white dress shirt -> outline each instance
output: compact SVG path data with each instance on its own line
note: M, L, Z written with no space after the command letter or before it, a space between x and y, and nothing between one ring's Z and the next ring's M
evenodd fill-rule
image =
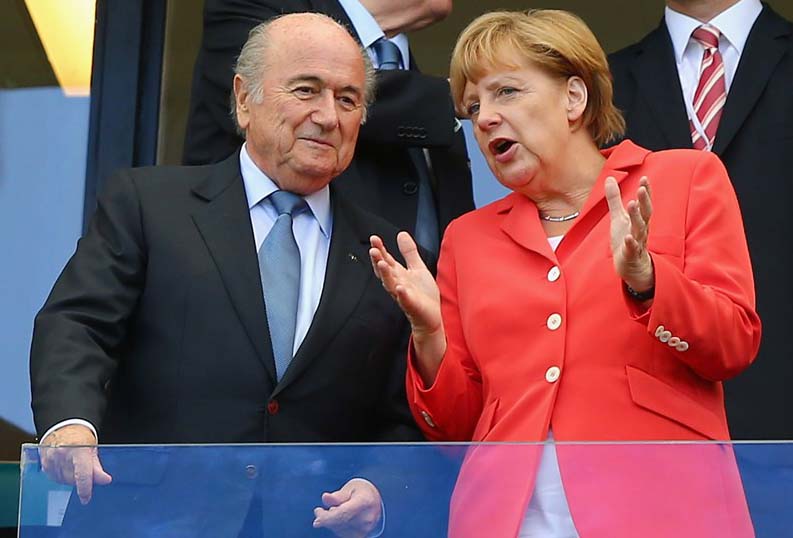
M375 67L379 66L379 60L371 47L374 42L386 36L376 20L361 3L359 0L339 0L339 2L349 18L362 45L366 49L370 56ZM401 33L389 39L399 48L402 58L401 69L409 69L409 45L407 36Z
M699 73L705 49L699 42L690 37L693 31L704 23L696 19L666 7L665 12L665 21L673 46L676 64L688 117L703 138L707 139L693 108L693 99L699 80ZM725 86L728 94L742 53L752 26L762 10L761 0L741 0L712 19L707 23L720 31L719 48L725 68Z

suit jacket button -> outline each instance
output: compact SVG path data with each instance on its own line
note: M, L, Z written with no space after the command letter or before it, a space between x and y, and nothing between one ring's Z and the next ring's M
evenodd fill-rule
M245 473L247 478L249 479L253 479L257 478L258 474L258 470L256 466L254 465L247 465L245 468Z
M417 182L409 181L403 184L402 189L403 193L407 195L413 195L417 192L418 188Z
M275 415L279 412L280 406L278 401L274 399L270 400L267 406L267 410L270 415Z

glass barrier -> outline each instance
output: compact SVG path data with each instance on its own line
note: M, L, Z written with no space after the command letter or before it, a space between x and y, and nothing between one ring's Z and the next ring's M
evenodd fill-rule
M113 537L302 537L343 536L505 538L536 536L571 537L793 537L793 443L559 443L554 444L230 445L108 446L93 448L43 448L25 444L22 452L19 536L23 538L46 536ZM82 503L75 487L66 484L75 464L91 466L95 456L113 481L103 486L99 467L94 467L94 488Z

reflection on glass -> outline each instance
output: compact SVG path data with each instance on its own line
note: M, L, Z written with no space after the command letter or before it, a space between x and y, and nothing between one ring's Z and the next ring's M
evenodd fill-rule
M500 443L473 445L251 445L107 446L97 449L102 465L113 477L112 484L94 487L89 503L81 504L69 485L58 484L58 470L43 471L41 462L52 456L41 451L55 451L65 458L93 448L41 448L25 445L22 460L20 537L49 536L111 537L333 536L313 528L315 509L323 506L323 493L333 491L352 478L364 478L376 486L381 495L386 518L378 523L385 536L477 538L515 538L530 505L538 457L544 448L542 443L509 444ZM556 447L574 531L553 538L714 537L790 537L793 524L793 443L556 443ZM534 505L532 509L546 517L553 508Z

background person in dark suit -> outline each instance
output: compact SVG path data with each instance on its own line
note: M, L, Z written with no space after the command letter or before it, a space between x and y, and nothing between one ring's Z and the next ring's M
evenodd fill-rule
M669 0L661 25L638 43L609 56L615 89L615 103L624 112L627 125L626 138L652 150L692 147L692 133L696 90L699 84L699 71L706 54L702 44L690 36L703 22L718 30L718 54L724 70L725 101L713 128L715 136L707 142L726 165L741 207L754 271L758 311L763 322L763 338L758 358L748 371L725 384L727 414L733 439L793 439L793 341L789 334L789 320L793 318L793 279L789 278L793 259L793 238L788 217L793 195L793 25L757 0Z
M330 16L348 27L370 54L377 69L377 95L366 124L361 128L354 160L333 185L352 200L402 229L410 231L424 247L436 253L443 230L452 219L474 208L470 173L463 135L455 118L447 79L420 73L410 53L404 32L421 28L444 18L451 10L452 0L206 0L203 36L195 68L183 160L185 164L202 164L220 161L231 154L241 143L228 111L232 67L249 30L260 22L283 13L320 12ZM386 36L400 49L398 61L384 63L378 48Z
M98 439L105 443L191 443L408 441L421 439L407 409L404 392L406 321L372 274L366 261L369 235L395 236L395 228L347 201L328 184L349 164L374 83L368 60L346 30L322 14L289 15L256 29L239 59L234 80L237 120L247 139L240 151L217 165L198 167L158 167L122 171L108 183L92 222L36 319L31 354L32 407L42 445L94 445ZM345 536L367 536L380 519L381 503L378 490L365 480L353 479L337 492L323 496L314 524ZM75 484L83 502L91 498L93 484L111 481L93 450L42 450L42 467L58 480ZM299 277L291 328L277 315L285 301L271 302L288 287L279 280L282 275ZM282 536L311 532L311 505L304 520L283 520ZM296 243L300 260L272 249L274 236ZM300 206L289 225L276 205L285 196ZM243 471L245 464L234 459L225 470L231 477ZM313 506L319 505L322 491L300 484L313 493ZM285 339L289 348L285 364L281 352ZM267 269L275 256L279 265L270 274ZM119 478L119 489L130 482ZM225 493L211 488L215 498Z

